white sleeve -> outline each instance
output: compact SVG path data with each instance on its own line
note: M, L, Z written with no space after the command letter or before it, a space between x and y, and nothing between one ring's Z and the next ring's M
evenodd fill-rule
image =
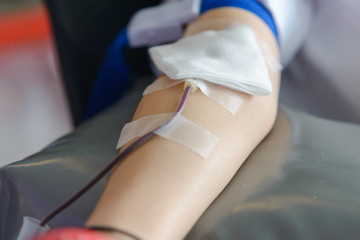
M282 65L286 66L290 63L302 44L306 36L311 24L313 16L314 8L313 0L258 0L262 3L270 10L278 27L280 47Z

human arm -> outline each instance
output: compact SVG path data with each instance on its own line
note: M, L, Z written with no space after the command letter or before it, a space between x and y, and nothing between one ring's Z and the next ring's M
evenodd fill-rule
M250 153L271 129L277 112L277 100L279 80L279 73L269 72L273 87L272 95L257 97L242 93L238 94L245 102L234 116L199 91L191 95L183 114L188 119L208 130L219 138L219 142L206 160L186 148L157 136L129 155L125 161L113 171L106 188L96 208L86 223L90 226L94 225L111 226L128 231L144 239L182 239L204 211L228 183ZM214 25L210 24L211 20L218 19L231 22L236 21L250 25L256 32L258 36L266 41L274 54L278 54L276 39L265 23L255 15L247 11L234 8L222 8L207 12L189 26L186 34L192 34L198 31L212 29ZM133 118L134 120L146 116L174 111L183 92L181 84L171 88L153 93L143 97ZM120 239L127 239L115 233L113 236Z

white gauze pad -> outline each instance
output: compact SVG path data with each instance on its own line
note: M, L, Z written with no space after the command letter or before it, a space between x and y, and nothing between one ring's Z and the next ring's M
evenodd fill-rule
M193 23L188 26L187 25L186 33L191 35L202 31L209 30L210 25L212 30L222 29L231 25L232 24L240 24L236 22L229 22L229 20L221 19L223 18L217 18L219 19L204 20L194 23ZM268 67L271 71L276 72L280 71L284 68L283 67L277 59L269 46L262 38L257 35L257 40L260 48L264 56L265 61Z
M238 93L230 89L220 86L215 87L215 84L210 83L199 79L187 79L186 81L194 83L205 95L222 106L232 114L235 115L241 106L243 102L241 98ZM178 84L185 82L185 79L173 81L166 77L162 77L147 87L142 95L146 95L156 91L163 90Z
M212 31L206 31L190 36L184 38L174 43L156 47L150 48L150 54L156 66L171 79L175 80L192 78L205 80L237 91L241 91L253 95L269 95L272 91L272 87L264 57L257 42L257 38L255 33L251 26L235 23L228 27L220 30Z
M202 157L206 159L211 153L213 149L219 140L218 138L205 129L189 120L181 115L177 115L169 124L155 132L157 135L182 145L188 148ZM173 115L173 113L166 113L164 114L160 114L148 116L126 124L122 130L117 146L119 148L130 141L138 137L140 137L156 128Z

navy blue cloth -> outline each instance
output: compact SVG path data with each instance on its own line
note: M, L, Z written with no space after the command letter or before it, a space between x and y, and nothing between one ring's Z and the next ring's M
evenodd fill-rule
M125 58L124 54L126 49L129 45L129 42L127 33L127 29L123 29L119 34L113 43L110 47L103 63L99 70L93 86L89 101L87 110L85 116L85 120L90 118L113 103L118 100L125 91L129 85L131 81L130 73Z
M109 49L108 53L99 71L92 89L90 99L85 117L87 119L93 116L113 103L118 100L125 91L131 82L130 75L125 59L124 53L127 46L129 46L129 41L127 33L127 29L123 29ZM255 14L263 20L269 27L272 31L275 37L278 39L278 32L275 23L271 14L262 4L255 0L202 0L200 12L203 13L212 9L222 7L235 7L247 10Z

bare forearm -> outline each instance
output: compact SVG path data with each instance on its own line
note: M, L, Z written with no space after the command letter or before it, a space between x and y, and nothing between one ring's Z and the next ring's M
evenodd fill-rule
M274 90L271 95L263 97L254 97L243 93L239 93L244 102L239 111L233 116L219 105L208 98L199 91L191 95L183 114L187 118L198 125L206 129L219 138L219 142L206 160L202 158L187 148L157 136L132 153L122 165L118 166L111 176L105 191L97 207L89 219L87 224L112 226L132 232L145 239L182 239L203 212L227 184L250 153L270 130L276 115L279 74L270 73ZM204 21L219 18L247 23L253 27L257 32L277 54L276 41L270 31L263 22L252 14L238 9L225 8L211 11L200 18L188 28L187 34L213 28ZM174 87L147 95L142 99L134 116L134 120L145 116L174 111L183 92L181 84Z

